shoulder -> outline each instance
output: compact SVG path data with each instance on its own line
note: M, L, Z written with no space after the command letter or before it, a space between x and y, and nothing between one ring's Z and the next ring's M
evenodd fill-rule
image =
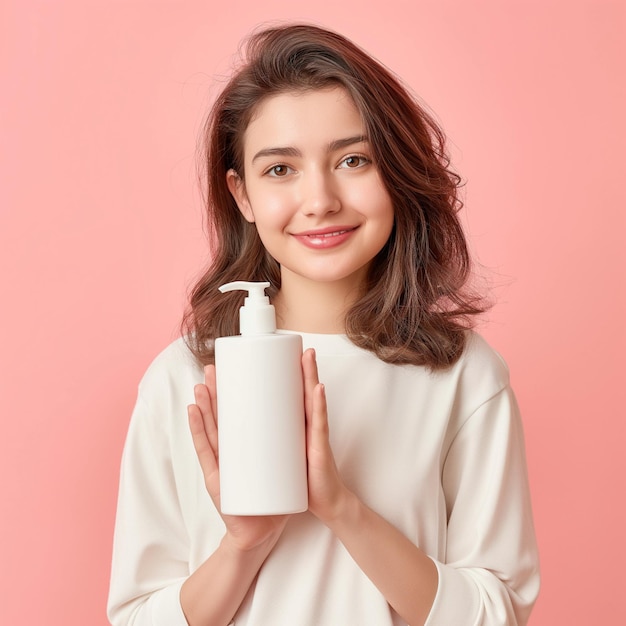
M193 389L193 385L203 380L203 367L196 359L185 342L184 338L181 337L170 344L155 357L148 367L139 384L139 391L141 396L148 396L156 394L170 393L178 388L185 389Z
M509 373L509 369L503 357L479 334L474 331L467 331L466 345L459 361L458 365L462 373L466 376L482 378L489 380L496 386L502 387L508 385L510 377Z
M473 331L468 331L465 349L459 360L443 375L450 377L454 382L457 397L465 407L470 412L497 395L510 388L510 378L509 369L504 359L482 336Z

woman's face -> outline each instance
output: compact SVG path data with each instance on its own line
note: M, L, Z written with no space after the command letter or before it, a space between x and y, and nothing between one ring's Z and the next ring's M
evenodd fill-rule
M255 224L264 246L280 265L283 278L310 280L318 282L344 281L348 289L361 285L372 260L387 242L393 227L394 215L392 203L378 172L362 119L351 98L344 89L338 87L304 92L289 92L270 97L261 103L244 134L244 176L240 178L231 170L228 174L229 187L244 217Z

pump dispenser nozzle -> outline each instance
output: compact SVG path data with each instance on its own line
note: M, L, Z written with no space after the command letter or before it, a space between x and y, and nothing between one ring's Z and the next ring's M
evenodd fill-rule
M275 310L265 293L265 289L271 286L269 282L256 282L237 281L221 285L219 289L222 293L237 290L243 290L248 292L248 296L244 299L244 304L240 309L240 331L241 335L253 335L274 333L276 329L276 325Z

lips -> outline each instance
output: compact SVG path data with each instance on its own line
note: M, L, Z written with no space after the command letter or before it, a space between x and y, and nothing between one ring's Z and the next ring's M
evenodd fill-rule
M358 228L354 226L335 226L324 228L300 232L293 235L296 239L309 248L318 249L325 249L334 247L340 245L349 239Z

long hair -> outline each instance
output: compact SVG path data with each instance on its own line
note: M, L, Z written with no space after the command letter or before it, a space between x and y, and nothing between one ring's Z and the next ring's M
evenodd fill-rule
M434 370L453 364L462 354L470 321L485 308L482 299L467 290L471 269L467 243L457 214L462 205L458 195L460 179L450 168L443 133L433 119L390 71L345 37L320 27L299 24L266 29L251 36L244 51L243 61L215 102L205 124L202 164L206 187L207 222L214 259L192 290L181 328L192 351L202 364L213 362L215 337L238 334L238 311L243 296L237 293L219 294L217 286L233 280L270 281L269 296L276 295L281 283L279 264L266 252L254 224L245 221L227 187L227 172L231 168L243 178L243 135L260 102L275 94L340 86L349 93L362 117L376 165L394 206L394 226L389 240L371 264L363 294L346 313L346 334L354 344L371 351L386 362L424 365Z

